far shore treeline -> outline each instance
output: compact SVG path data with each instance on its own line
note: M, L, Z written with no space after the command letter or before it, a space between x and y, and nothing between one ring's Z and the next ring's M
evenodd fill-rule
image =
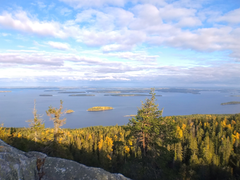
M54 128L45 128L40 116L37 114L36 103L34 103L34 119L29 121L29 128L10 128L0 127L0 139L17 148L24 151L40 151L50 156L65 158L70 159L89 166L100 167L110 172L119 173L136 180L165 180L163 179L190 180L200 179L209 180L215 179L224 180L236 180L240 178L240 114L201 115L173 116L162 117L162 112L155 103L155 94L153 89L150 93L151 97L142 103L142 107L137 110L136 115L130 115L132 116L127 125L121 126L98 126L75 129L61 129L60 127L67 122L66 119L61 119L61 115L67 112L63 110L63 103L61 100L59 109L51 106L46 112L54 124Z

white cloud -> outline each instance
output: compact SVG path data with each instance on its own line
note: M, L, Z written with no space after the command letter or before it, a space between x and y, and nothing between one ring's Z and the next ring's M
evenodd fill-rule
M38 1L37 3L40 9L41 8L42 9L46 7L46 5L42 2Z
M118 57L122 59L125 59L135 61L140 61L145 62L150 64L152 62L156 62L159 57L159 55L151 55L145 54L147 53L143 51L137 52L132 52L128 51L130 52L114 52L114 53L112 52L105 55L113 57Z
M71 6L75 8L87 8L92 7L97 8L107 6L113 6L122 7L128 3L136 4L139 3L145 3L157 5L161 6L166 4L165 0L59 0L66 3Z
M202 25L201 21L197 18L191 17L185 17L181 19L177 24L177 26L182 27L194 27Z
M117 8L109 7L103 10L105 11L103 12L107 13L113 17L115 25L120 28L128 27L131 22L132 22L134 18L134 14L132 12L125 10L121 8Z
M52 36L60 38L64 38L74 35L70 33L76 32L76 27L70 26L65 26L57 22L53 21L39 21L38 19L34 18L29 18L29 17L26 12L22 11L19 11L13 14L6 12L2 13L2 15L0 15L0 27L17 30L20 31L27 33L31 33L36 34L42 36Z
M133 45L127 45L113 44L109 44L111 45L106 45L102 47L102 51L104 52L119 51L124 51L131 50L133 47Z
M160 16L159 11L155 6L149 4L145 4L143 5L139 5L135 6L132 10L134 13L136 17L131 23L129 26L131 30L132 29L137 30L146 28L150 26L158 25L162 24L162 20Z
M49 41L48 44L52 47L56 49L63 50L69 50L70 49L70 45L66 43L57 42Z
M114 17L110 14L103 13L103 12L91 9L83 11L81 13L77 14L76 20L75 21L79 23L86 23L86 26L88 29L90 25L91 29L97 29L103 31L108 30L112 30L114 26L113 21Z
M60 8L60 13L65 16L67 16L71 14L72 12L72 10L68 8L64 7L62 8Z
M233 24L236 24L240 23L240 8L238 9L236 9L225 14L224 15L217 18L217 21L221 21L226 22Z
M75 8L92 7L101 7L105 5L106 5L123 6L124 6L124 5L127 0L59 0L66 3L74 7Z
M125 51L134 50L137 46L142 44L167 46L185 49L192 49L198 51L220 51L225 50L232 51L231 57L239 58L238 54L239 44L239 29L229 26L217 25L207 28L203 26L205 16L198 17L198 6L188 6L184 7L179 3L173 2L168 4L163 1L159 1L160 4L157 4L158 1L152 0L149 5L146 0L141 0L142 4L135 5L136 1L132 1L133 8L125 9L117 7L105 7L106 5L115 6L119 6L130 1L118 0L113 1L107 0L88 1L66 0L62 1L81 7L91 7L91 1L95 7L102 6L101 9L86 8L76 15L76 19L70 19L62 23L55 21L42 21L34 17L23 11L17 11L14 13L5 12L0 15L0 27L12 29L23 32L43 36L49 36L57 38L65 38L72 37L78 42L91 46L98 47L104 52L121 51ZM225 21L234 23L238 22L237 16L240 11L237 9L228 13L223 16L219 17L218 21ZM71 47L67 44L56 44L58 40L51 40L48 44L55 48L65 50ZM181 0L184 4L188 4L190 0ZM188 26L192 29L187 29Z
M183 18L184 17L194 17L196 12L196 10L195 9L191 9L182 7L173 7L175 6L168 4L170 5L167 5L163 7L159 8L159 13L161 18L167 20L176 20L176 19L178 20Z
M5 37L11 35L8 33L1 33L1 35Z
M0 70L0 80L5 79L10 79L15 80L20 78L24 81L29 80L30 76L32 80L55 81L71 80L75 81L82 80L86 80L90 81L94 80L133 81L150 81L157 83L160 79L162 83L167 82L178 82L184 75L183 83L221 83L223 82L227 84L235 83L239 83L239 78L240 64L230 64L214 65L212 64L206 67L204 66L187 67L183 66L164 66L145 64L141 64L141 61L156 61L156 58L160 58L162 57L148 55L143 52L119 52L106 54L109 56L122 58L128 60L127 62L116 62L101 58L95 58L80 56L74 54L52 53L37 51L23 51L15 51L7 53L0 53L0 66L2 67Z

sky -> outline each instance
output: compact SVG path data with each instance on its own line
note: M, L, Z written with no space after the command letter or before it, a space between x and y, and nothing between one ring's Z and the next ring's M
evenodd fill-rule
M16 0L0 0L0 87L8 86L101 86L124 87L240 87L240 0L131 0L26 0L22 1Z

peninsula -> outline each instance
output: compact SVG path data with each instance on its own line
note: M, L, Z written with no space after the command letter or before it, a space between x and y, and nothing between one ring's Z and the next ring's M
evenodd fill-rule
M123 117L134 117L138 115L136 115L126 115Z
M71 96L95 96L95 94L71 94L73 95L68 95Z
M240 97L240 95L232 95L229 97Z
M232 102L221 103L221 105L231 105L240 104L240 101L230 101Z
M114 108L107 106L97 106L95 107L90 108L86 111L100 111L111 110Z
M74 91L60 91L57 93L86 93L83 91L78 91L80 92Z
M129 96L152 96L148 94L106 94L103 96L126 96L124 97ZM154 95L157 96L163 96L161 95Z

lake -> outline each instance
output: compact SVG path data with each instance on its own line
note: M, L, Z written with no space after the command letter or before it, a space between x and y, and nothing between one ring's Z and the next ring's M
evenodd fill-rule
M33 119L33 115L32 113L34 105L34 100L36 100L36 105L37 113L41 115L45 122L45 127L53 127L53 123L46 114L46 111L50 105L59 108L60 100L63 100L63 105L64 109L71 109L75 111L74 113L64 115L67 119L66 124L61 127L64 128L79 128L91 126L96 126L100 125L104 126L115 125L123 125L128 123L130 117L123 117L126 115L137 114L137 107L141 107L141 101L145 101L147 97L141 96L132 96L128 97L114 96L104 96L105 93L92 93L96 96L68 96L71 94L65 93L60 93L57 91L45 92L45 89L0 89L2 91L9 90L13 92L0 93L0 123L4 123L4 127L28 127L27 120ZM156 103L159 104L159 109L164 107L163 116L181 115L200 114L231 114L240 113L240 104L234 105L220 105L224 102L235 101L240 101L240 97L231 97L231 92L207 91L200 91L200 94L165 92L160 92L156 91L156 94L163 96L161 97L156 97L157 99ZM87 109L94 106L110 106L114 108L113 110L98 112L88 112ZM50 94L54 96L38 96L42 94ZM77 90L68 90L71 91L86 91L79 89Z

